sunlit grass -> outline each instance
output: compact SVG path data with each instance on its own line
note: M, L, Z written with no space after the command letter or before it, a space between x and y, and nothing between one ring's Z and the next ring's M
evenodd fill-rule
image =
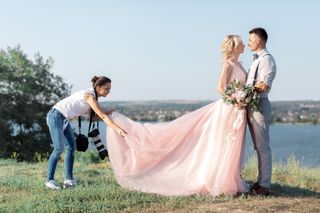
M0 160L0 212L122 212L171 212L175 211L188 212L224 212L239 209L243 211L266 212L282 211L299 212L320 212L320 187L319 183L320 177L320 168L309 168L301 166L293 156L289 158L287 164L275 164L273 168L273 183L272 188L273 194L269 197L263 197L248 195L242 195L237 197L225 196L212 197L208 195L202 195L171 197L166 197L153 194L149 194L133 191L129 191L119 186L116 181L108 161L100 161L95 152L89 153L77 153L75 167L75 176L79 179L80 185L72 189L58 191L48 190L44 188L44 183L46 178L47 166L47 162L33 163L18 163L13 160ZM242 175L246 181L251 182L255 180L257 169L256 159L253 157L247 161L242 171ZM61 182L63 181L63 163L60 161L58 165L56 179Z

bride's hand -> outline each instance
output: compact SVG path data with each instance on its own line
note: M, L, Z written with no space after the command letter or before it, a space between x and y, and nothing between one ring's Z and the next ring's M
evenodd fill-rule
M242 110L245 109L245 105L244 107L243 105L238 103L239 104L235 104L235 106L236 106L238 110Z

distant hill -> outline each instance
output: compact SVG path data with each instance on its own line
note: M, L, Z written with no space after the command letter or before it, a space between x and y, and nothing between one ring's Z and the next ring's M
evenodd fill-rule
M151 121L155 122L160 121L169 121L189 112L193 111L210 103L214 102L214 100L150 100L146 101L106 101L100 103L103 109L115 109L119 112L129 117L134 120L141 121ZM320 101L307 101L275 101L271 102L272 106L272 122L291 123L311 123L316 124L320 123Z

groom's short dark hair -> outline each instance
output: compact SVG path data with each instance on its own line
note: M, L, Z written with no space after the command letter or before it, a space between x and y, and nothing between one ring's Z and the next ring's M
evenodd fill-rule
M267 42L268 38L268 35L265 29L260 27L256 28L255 28L249 31L249 34L253 34L252 33L257 35L266 42Z

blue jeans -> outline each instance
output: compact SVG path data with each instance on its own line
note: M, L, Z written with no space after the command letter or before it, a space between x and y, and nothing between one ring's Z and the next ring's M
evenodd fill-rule
M66 147L65 162L65 179L73 179L73 169L75 150L76 143L74 133L69 122L65 129L63 127L66 119L59 111L55 109L51 109L47 115L47 124L49 128L50 133L54 149L50 156L48 163L48 180L54 180L54 176L57 164L61 154L64 150L64 147Z

